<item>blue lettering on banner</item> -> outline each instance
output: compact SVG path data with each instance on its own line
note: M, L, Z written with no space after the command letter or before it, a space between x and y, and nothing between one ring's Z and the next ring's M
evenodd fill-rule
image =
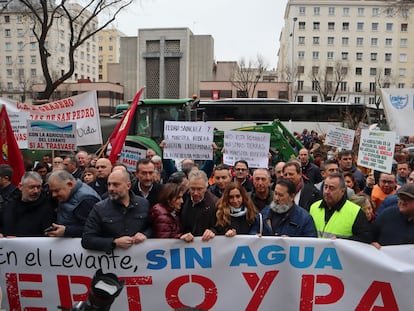
M193 248L177 249L171 249L169 254L170 264L170 269L179 269L183 268L188 269L195 269L196 262L202 268L212 268L212 253L210 247L203 247L201 250L201 254L197 252L197 250ZM162 249L155 249L147 253L146 258L149 262L147 265L147 269L156 270L160 270L168 267L168 255L166 255L166 251ZM184 251L184 267L182 267L181 256L180 251Z
M335 248L324 248L318 258L315 257L315 247L303 247L303 249L297 246L291 246L289 249L289 262L292 267L302 269L311 267L316 261L314 268L319 269L323 269L327 267L330 267L335 270L343 270L342 266ZM258 251L257 258L260 264L268 266L275 265L285 262L287 256L286 251L282 246L276 245L268 245L263 247ZM252 251L249 246L238 246L230 263L231 267L246 265L250 267L256 267L258 264Z

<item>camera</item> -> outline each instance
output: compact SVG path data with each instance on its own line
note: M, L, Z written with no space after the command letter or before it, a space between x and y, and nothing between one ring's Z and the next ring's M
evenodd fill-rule
M68 311L109 311L112 304L115 299L120 293L124 286L125 281L120 281L116 275L112 273L108 273L104 274L100 268L96 272L92 280L90 290L87 301L77 302L70 308L59 306L60 309Z

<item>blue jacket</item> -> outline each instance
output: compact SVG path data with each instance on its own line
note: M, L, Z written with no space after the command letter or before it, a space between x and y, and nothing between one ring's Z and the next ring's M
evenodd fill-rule
M270 222L273 212L270 208L270 205L266 206L261 212L263 221L263 228L262 235L267 236L279 236L286 235L292 237L317 237L317 231L313 219L307 211L298 205L294 204L287 214L287 217L284 217L278 227L277 233L274 233ZM257 215L257 220L251 230L250 234L260 233L260 215Z

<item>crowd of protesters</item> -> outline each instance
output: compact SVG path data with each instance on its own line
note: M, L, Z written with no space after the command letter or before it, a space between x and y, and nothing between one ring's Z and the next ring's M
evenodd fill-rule
M251 169L247 161L240 159L230 166L224 164L214 165L214 160L206 161L200 166L191 159L185 159L178 163L163 158L151 149L147 150L147 157L138 161L135 172L128 171L127 167L82 151L76 154L55 157L45 156L42 162L28 166L18 186L12 185L13 169L7 164L0 165L0 233L2 237L80 237L84 248L110 252L116 248L129 248L150 238L172 238L190 242L199 236L205 242L219 235L230 237L241 234L288 237L343 238L371 244L378 248L384 245L407 244L414 243L414 173L410 156L401 143L396 145L393 169L391 173L361 171L356 165L355 154L349 150L338 151L324 145L323 135L305 130L295 134L305 147L298 151L298 157L285 162L278 162L266 168Z

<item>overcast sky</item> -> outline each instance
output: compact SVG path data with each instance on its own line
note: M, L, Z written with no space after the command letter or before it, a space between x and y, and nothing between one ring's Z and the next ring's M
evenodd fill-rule
M287 0L152 0L137 0L137 2L120 15L114 26L129 36L137 36L137 29L144 28L187 27L196 35L210 34L214 39L215 60L220 61L238 61L243 57L247 60L256 60L258 54L262 55L268 64L269 68L275 68L277 64L277 55L279 44L279 36L284 22L283 18Z

